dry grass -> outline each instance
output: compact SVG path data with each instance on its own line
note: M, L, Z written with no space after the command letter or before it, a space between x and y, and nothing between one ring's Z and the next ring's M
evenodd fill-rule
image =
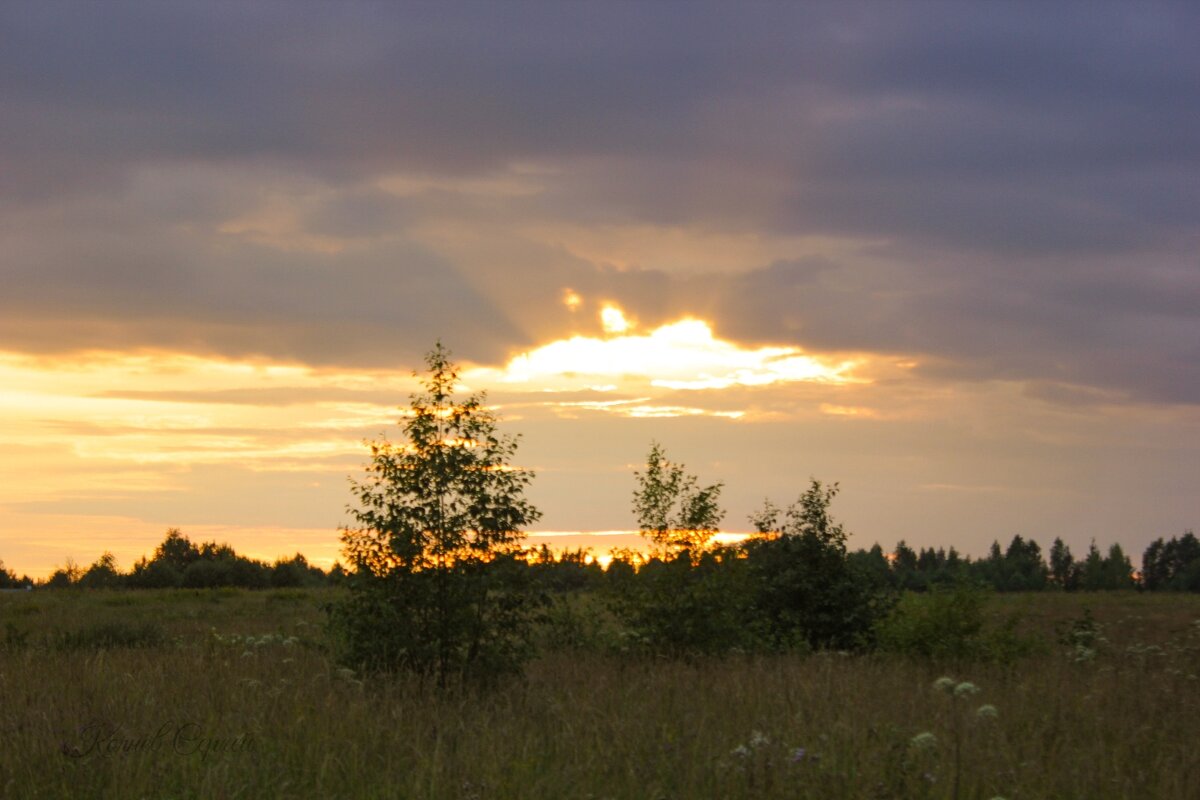
M596 654L548 654L532 665L525 680L484 695L439 696L408 679L362 681L331 666L322 651L321 593L40 593L0 597L0 621L8 644L0 654L0 706L3 710L0 795L7 798L116 797L259 797L580 798L953 797L955 740L961 745L960 797L1200 798L1200 598L1184 596L1026 596L998 598L1003 609L1020 609L1048 644L1044 654L1012 666L919 663L892 658L831 655L718 660L694 663L627 661ZM1108 639L1088 661L1053 637L1090 607ZM89 630L110 625L156 626L165 637L86 646ZM942 673L977 684L981 693L956 700L931 686ZM919 733L932 732L937 744L924 750L910 741ZM982 703L997 707L994 721L975 716ZM61 646L64 631L74 631L81 646Z

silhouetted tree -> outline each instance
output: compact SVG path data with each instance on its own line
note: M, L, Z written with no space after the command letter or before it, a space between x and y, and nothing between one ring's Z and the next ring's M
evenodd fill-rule
M160 562L181 572L201 557L200 551L178 528L172 528L167 531L165 539L156 549L152 560Z
M1200 591L1200 542L1191 530L1187 530L1182 536L1165 542L1161 537L1153 542L1143 554L1142 580L1146 589L1153 590Z
M533 580L537 586L551 592L562 593L600 586L604 577L603 570L586 549L567 550L556 554L544 543L538 550L531 554L528 559Z
M1060 538L1056 537L1052 545L1049 555L1049 571L1050 579L1055 586L1066 591L1073 591L1078 588L1079 576L1079 569L1074 560L1069 547Z
M45 582L46 588L68 588L76 585L82 575L82 571L72 558L68 557L64 566L54 571Z
M421 381L425 391L412 397L404 428L406 442L396 446L385 439L373 443L365 478L352 484L359 506L349 508L358 525L342 529L343 552L354 568L349 599L330 608L344 661L374 669L409 669L435 678L440 686L465 675L485 680L518 668L528 654L528 597L521 584L528 571L516 562L525 527L541 515L523 496L533 473L512 465L518 439L496 433L497 417L485 407L483 394L455 400L458 371L440 341L426 357L427 374Z
M636 487L633 497L633 509L641 534L648 539L663 553L670 555L689 552L694 561L706 549L716 533L725 512L718 506L722 483L700 488L696 476L687 474L683 465L669 462L660 443L652 442L644 472L635 472Z
M1033 591L1045 589L1048 577L1048 570L1042 558L1040 547L1033 539L1026 540L1016 534L1005 553L996 588L1001 591Z
M627 573L622 562L614 561L609 570L618 569L610 583L609 606L616 616L632 633L631 641L635 647L666 655L716 654L736 650L748 650L759 646L758 631L751 613L752 594L747 588L747 562L732 548L717 547L705 550L694 563L693 552L688 550L650 559L633 576Z
M271 586L276 588L291 587L315 587L326 583L327 575L319 568L310 564L302 554L297 553L290 559L277 559L270 569L269 582Z
M749 626L761 628L773 648L797 646L851 648L866 645L874 626L890 604L890 595L859 563L848 558L846 530L830 515L829 508L839 489L836 483L826 486L814 478L805 492L786 511L777 537L755 537L742 544L749 570L747 586L752 600Z
M1132 589L1136 587L1131 560L1124 552L1119 543L1114 542L1110 546L1106 557L1103 563L1105 589L1122 590Z
M3 561L0 561L0 589L29 589L33 588L35 582L25 573L19 579L14 572L4 567Z
M920 591L926 589L926 583L919 571L919 555L901 539L896 545L891 564L895 585L899 588L905 590Z
M91 566L88 570L81 575L78 582L81 587L88 588L118 588L125 582L117 567L115 556L110 552L104 552Z
M856 572L873 587L877 589L885 589L893 585L893 579L889 562L880 545L876 543L868 550L857 550L848 554L847 558Z
M1080 588L1087 591L1130 589L1135 587L1132 564L1119 545L1115 543L1110 546L1107 556L1102 556L1093 539L1090 544L1088 553L1080 568Z
M1087 553L1080 563L1080 589L1087 591L1096 591L1105 589L1105 574L1103 558L1093 538L1089 544L1089 548Z

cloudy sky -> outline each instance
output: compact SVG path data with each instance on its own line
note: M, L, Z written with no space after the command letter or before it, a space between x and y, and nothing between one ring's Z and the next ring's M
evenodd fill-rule
M725 482L726 529L737 531L765 495L785 505L814 477L842 483L835 511L853 533L852 545L952 545L978 556L993 539L1062 537L1077 551L1118 540L1137 556L1150 540L1200 526L1200 10L1185 4L645 3L443 4L0 3L0 560L35 575L112 550L124 568L158 542L169 525L267 559L298 550L329 564L367 439L396 429L422 355L440 337L465 365L467 389L486 391L537 477L531 492L546 531L627 531L633 471L655 438L704 482Z

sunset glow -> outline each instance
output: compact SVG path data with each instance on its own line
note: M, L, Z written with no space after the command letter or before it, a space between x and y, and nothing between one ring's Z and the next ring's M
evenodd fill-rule
M615 377L636 386L639 382L663 389L690 390L724 389L734 386L755 386L804 381L839 384L865 380L852 375L861 360L816 357L794 347L746 348L716 337L709 323L689 317L661 326L645 334L628 333L632 326L618 307L608 305L601 312L606 339L579 335L550 343L514 357L502 371L481 370L470 373L467 380L495 381L502 383L531 383L543 388L580 388Z
M623 312L615 306L611 305L605 305L601 311L601 320L604 331L608 334L624 334L631 330L634 326L631 322L627 320Z
M244 552L331 558L371 441L403 445L403 422L428 350L441 341L460 370L462 392L481 392L535 477L528 490L546 531L629 531L631 481L654 440L707 483L723 482L724 532L744 531L764 496L786 505L812 477L843 486L837 503L855 545L951 547L976 556L1019 533L1047 545L1059 536L1078 553L1119 540L1130 553L1200 524L1195 478L1200 442L1200 197L1195 10L1151 3L1093 9L1083 27L1070 14L957 5L775 3L752 10L718 5L688 14L672 4L624 3L482 10L450 4L341 4L325 13L247 4L23 4L6 11L0 36L6 87L0 173L0 561L32 576L112 550L123 565L151 550L168 527L225 539Z

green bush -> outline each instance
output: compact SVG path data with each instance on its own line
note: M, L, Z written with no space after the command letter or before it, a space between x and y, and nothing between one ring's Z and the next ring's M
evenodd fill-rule
M949 588L937 588L927 593L909 593L902 596L894 609L876 628L879 647L887 651L918 658L961 660L981 660L1009 662L1037 650L1036 642L1021 635L1017 629L1020 619L1018 615L1010 615L990 626L985 613L990 595L982 589L968 584L960 584Z
M530 626L532 607L536 598L528 589L528 578L523 570L499 561L458 565L454 571L395 571L383 577L352 575L349 595L328 607L331 639L340 662L367 672L410 671L435 678L439 685L465 683L488 684L519 671L533 653Z
M813 478L808 488L784 512L769 501L749 519L756 529L765 536L747 541L744 547L752 594L752 621L764 631L774 649L858 649L870 645L876 622L892 607L892 592L875 578L867 565L849 558L846 547L847 533L828 511L838 492L838 484L825 485Z
M892 598L890 590L879 587L855 564L848 560L843 549L824 543L812 535L785 535L777 538L752 541L746 547L751 608L750 619L762 630L774 649L859 649L870 645L876 622L891 608Z
M674 656L710 654L761 649L763 643L758 627L751 618L746 563L733 549L721 549L705 554L694 567L686 551L668 561L653 560L642 567L633 578L618 587L609 595L610 609L627 630L625 649L643 649L650 652Z
M577 592L566 594L552 594L536 620L536 640L540 648L549 651L575 651L608 652L621 650L622 640L619 630L614 626L612 617L600 604L603 600L591 594Z
M171 563L161 560L148 561L143 558L136 563L127 579L127 583L131 588L148 589L177 588L182 584L183 576L182 569Z

